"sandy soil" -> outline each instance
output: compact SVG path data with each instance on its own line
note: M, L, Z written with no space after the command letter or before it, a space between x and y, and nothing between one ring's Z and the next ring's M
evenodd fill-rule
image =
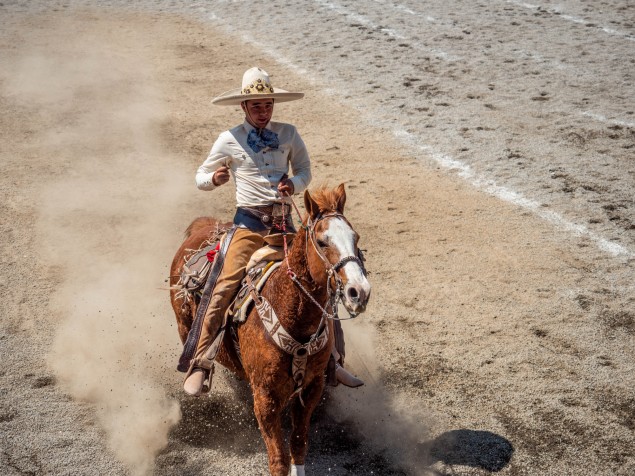
M232 186L205 195L194 188L193 174L218 133L241 120L238 109L210 107L209 98L234 87L243 70L255 64L265 67L281 86L308 91L305 101L278 106L275 118L296 123L312 154L315 183L347 183L347 214L362 238L374 291L369 311L346 325L350 366L369 383L361 390L331 390L315 419L307 469L312 474L517 474L626 475L635 473L635 295L632 257L603 252L587 234L578 237L522 206L502 201L402 147L391 128L369 125L367 113L317 87L294 68L216 28L173 13L136 13L60 8L39 14L27 14L14 5L0 5L0 127L2 260L0 266L2 309L0 391L0 466L3 474L266 474L266 454L249 406L248 390L225 375L209 399L187 400L180 390L181 375L174 370L180 347L163 280L186 225L201 213L229 219L233 208ZM506 123L519 135L549 129L549 115L513 113L507 94L488 89L494 107L488 120ZM625 210L615 223L591 223L630 246L628 185L615 185L615 211ZM474 77L455 71L451 78L454 109L444 105L443 121L461 122L458 112L474 89ZM568 123L562 133L581 148L578 138L628 146L633 127L622 125L613 140ZM469 150L486 155L492 138L469 127ZM584 183L615 183L591 171L584 175ZM553 148L554 160L570 161L571 150ZM612 202L609 188L598 199L601 207ZM570 209L594 210L574 199ZM439 130L434 145L444 144Z

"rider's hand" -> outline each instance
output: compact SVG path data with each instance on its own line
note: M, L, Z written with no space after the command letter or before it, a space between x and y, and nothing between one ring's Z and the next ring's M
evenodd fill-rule
M292 181L290 179L286 178L286 179L281 180L279 184L278 185L278 191L281 196L289 196L293 195L294 191L294 185Z
M213 185L218 186L224 184L228 181L230 177L229 170L227 166L222 166L218 169L217 169L212 177L212 181Z

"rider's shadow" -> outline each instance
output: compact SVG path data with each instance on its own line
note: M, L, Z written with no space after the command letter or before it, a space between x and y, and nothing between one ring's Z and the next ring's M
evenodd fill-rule
M479 430L460 429L446 432L434 439L419 445L418 451L422 454L427 456L429 465L440 462L451 466L455 465L466 466L483 469L492 472L499 472L507 466L514 452L514 448L510 441L503 437L492 432Z

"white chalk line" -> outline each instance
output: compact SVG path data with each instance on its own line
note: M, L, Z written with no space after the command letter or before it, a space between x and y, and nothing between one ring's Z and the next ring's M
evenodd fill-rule
M421 16L420 13L413 10L403 5L395 3L383 1L384 0L373 0L374 2L388 7L394 10L401 11L406 13L412 16L417 16L424 19L426 21L431 23L435 23L437 21L433 17L429 16Z
M403 5L382 1L384 0L374 0L375 3L378 3L382 5L387 6L395 10L402 11L408 14L414 16L418 13L414 11ZM430 21L428 20L426 19L426 21Z
M540 65L548 65L553 68L558 69L564 71L574 71L574 68L571 66L561 62L555 59L550 59L546 58L539 53L523 50L517 50L513 52L516 53L516 56L523 59L528 59L533 61Z
M573 67L554 59L548 59L538 53L524 50L513 50L517 57L531 60L541 65L546 64L554 68L566 71L572 71ZM585 111L584 115L603 122L614 124L626 127L635 127L635 123L631 123L624 121L608 119L600 114L595 114ZM392 8L398 10L402 10L413 15L421 15L421 12L416 12L398 4L390 3L380 0L374 0L375 2ZM512 1L507 3L513 3L531 9L537 10L540 6L517 1ZM435 22L436 20L429 16L427 21ZM580 23L585 23L584 21L580 20Z
M502 200L519 206L530 211L541 218L577 236L585 237L596 243L600 250L616 257L624 256L630 258L635 257L635 251L625 246L613 242L588 229L586 226L569 221L557 212L545 209L542 203L525 197L520 193L505 187L496 184L493 180L476 173L469 165L454 158L439 152L429 145L421 144L417 136L401 129L394 129L393 133L399 139L410 146L417 148L428 155L438 164L445 169L452 171L456 171L457 175L475 187Z
M516 0L507 0L507 2L527 9L536 10L541 10L550 13L570 22L585 25L589 23L595 23L594 21L590 21L576 16L564 13L561 8L556 7L552 8L547 8L540 5L531 4ZM592 27L611 35L620 37L630 41L635 41L635 36L629 33L622 32L606 26L599 26L597 25Z
M439 152L431 146L422 143L417 136L400 128L393 128L393 135L404 144L427 154L444 169L456 172L458 176L478 189L507 202L512 203L530 211L541 218L577 236L586 237L595 243L601 251L605 252L615 257L623 256L629 258L635 257L635 252L627 247L613 242L588 229L586 226L574 223L566 219L562 215L550 210L545 210L543 204L525 197L520 193L496 184L493 180L478 174L467 164L448 155ZM323 84L316 76L308 73L305 69L298 66L291 60L277 52L275 48L266 45L247 34L243 34L239 37L248 44L255 46L281 64L287 67L313 84ZM221 24L221 28L230 36L235 36L235 34L224 21L212 12L207 18ZM351 92L331 88L323 92L338 97L349 96Z
M340 5L327 0L313 0L317 3L337 13L344 15L357 22L372 29L381 31L396 39L404 40L407 38L400 34L393 29L381 27L368 18L356 12L350 10Z
M584 111L586 112L580 113L584 116L589 117L598 121L611 124L618 125L624 127L631 128L635 128L635 122L631 122L615 119L610 119L600 114L595 113L588 111Z
M278 63L283 65L303 77L307 78L312 85L316 85L316 80L312 75L308 74L307 70L299 66L284 55L280 54L276 48L268 46L257 40L247 33L241 33L239 37L244 43L253 45L264 52L272 58ZM228 35L236 37L236 32L229 27L227 22L214 13L207 13L207 18L221 25L221 27Z
M365 26L373 30L382 32L397 40L407 41L411 41L408 37L391 28L384 27L374 22L369 18L354 11L350 10L339 4L326 0L315 0L313 1L332 11L341 15L346 16L355 22ZM451 55L446 52L433 48L423 47L415 43L412 47L427 54L431 54L440 59L447 61L458 61L462 58ZM219 18L216 14L210 13L208 19L216 20ZM431 17L426 17L426 21L436 21ZM403 11L412 12L404 7ZM226 2L230 0L220 0Z

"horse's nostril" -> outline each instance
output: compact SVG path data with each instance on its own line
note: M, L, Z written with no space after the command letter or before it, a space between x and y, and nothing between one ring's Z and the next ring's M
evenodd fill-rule
M356 289L354 288L349 288L348 294L349 296L352 300L356 300L358 297L358 293Z

